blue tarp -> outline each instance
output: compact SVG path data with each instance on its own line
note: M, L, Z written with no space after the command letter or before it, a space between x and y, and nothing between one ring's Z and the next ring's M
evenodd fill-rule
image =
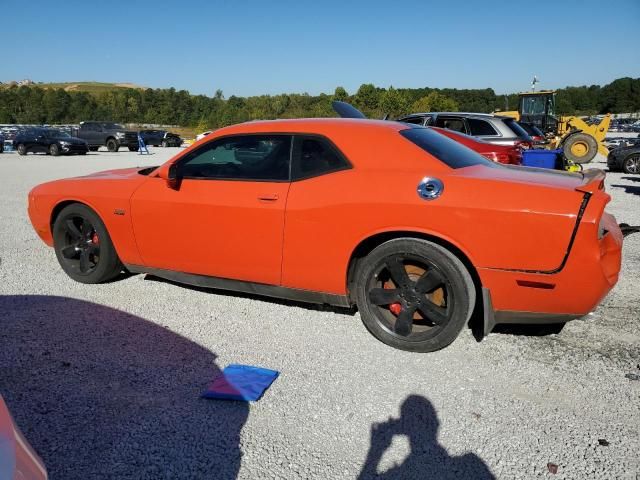
M229 364L213 381L209 387L202 395L203 398L229 400L252 401L257 401L278 376L279 372L263 368L251 366L235 364Z

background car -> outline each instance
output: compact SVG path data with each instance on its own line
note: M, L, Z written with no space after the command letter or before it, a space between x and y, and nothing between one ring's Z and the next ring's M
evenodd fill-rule
M165 147L178 147L182 145L183 141L179 135L163 130L141 130L139 133L146 145L160 146Z
M206 131L201 133L196 136L196 141L198 141L212 133L212 131Z
M534 143L539 145L547 142L547 140L543 131L537 126L531 123L523 122L517 122L519 126L523 128L529 135L532 139Z
M4 151L4 147L5 139L2 133L0 133L0 153L3 153Z
M87 142L79 138L70 136L68 133L55 129L49 128L34 128L19 133L14 139L13 144L19 155L25 155L30 152L33 153L46 153L55 156L63 154L86 154L89 150Z
M137 132L125 128L117 123L107 122L86 121L81 122L76 134L80 138L87 142L91 151L96 151L102 146L106 146L109 152L117 152L120 147L126 147L131 151L138 151L139 146Z
M622 147L616 148L610 151L607 158L607 164L610 170L615 171L622 171L629 174L636 174L640 173L640 145L634 145L632 146Z
M316 303L358 307L362 321L375 337L392 347L412 351L434 351L451 343L470 319L477 302L482 333L488 333L496 323L563 323L591 312L617 281L621 263L622 232L604 208L610 197L603 191L604 173L598 170L572 175L497 164L432 129L398 122L326 118L250 122L223 128L158 167L124 169L40 184L29 193L28 212L34 229L45 243L52 246L62 269L75 281L89 284L111 281L124 269L133 273L148 273L177 282ZM575 295L575 282L588 277L588 288ZM206 249L193 247L206 238Z
M398 121L413 124L438 127L456 131L479 138L485 141L501 145L515 145L525 148L530 148L533 144L533 140L514 118L489 114L453 112L432 112L430 113L416 113L399 118Z
M465 134L451 130L435 127L430 127L434 130L468 147L490 160L496 162L506 164L520 165L522 160L522 149L518 146L493 144Z

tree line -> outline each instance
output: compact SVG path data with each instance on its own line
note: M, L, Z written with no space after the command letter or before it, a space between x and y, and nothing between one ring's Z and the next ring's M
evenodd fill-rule
M491 89L382 88L369 84L364 84L351 94L342 87L337 87L333 93L316 95L301 94L264 95L247 97L231 96L227 99L219 89L212 97L202 95L191 95L186 90L117 88L98 93L29 86L13 86L0 89L0 123L39 124L77 123L84 120L109 120L125 123L143 123L188 126L203 130L255 119L318 117L336 116L331 107L331 100L342 100L352 103L371 118L380 118L388 114L393 118L403 114L421 111L451 111L492 112L498 110L517 109L517 94L499 95ZM640 111L640 78L620 78L604 86L593 85L559 89L557 96L557 109L559 114L584 115Z

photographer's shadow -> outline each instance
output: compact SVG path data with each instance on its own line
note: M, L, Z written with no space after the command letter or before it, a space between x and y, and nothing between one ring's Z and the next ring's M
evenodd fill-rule
M386 422L373 425L371 431L371 444L366 460L358 480L379 479L387 480L414 479L426 480L457 479L489 480L495 478L486 464L477 455L470 453L456 457L450 456L444 448L438 444L437 437L439 423L436 412L430 401L420 395L411 395L405 399L401 407L401 417L396 419L392 418ZM379 473L378 468L385 452L390 446L395 435L406 436L410 444L410 453L403 463Z
M0 390L21 430L43 459L51 478L71 479L114 478L211 478L231 480L236 478L241 464L240 433L249 413L248 403L204 400L198 396L218 371L215 353L159 325L128 313L97 304L65 297L14 295L0 298L0 371Z

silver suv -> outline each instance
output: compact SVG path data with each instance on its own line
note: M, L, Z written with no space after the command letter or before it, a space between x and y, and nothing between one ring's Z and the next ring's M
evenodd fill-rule
M523 128L513 118L509 117L478 113L446 112L430 112L428 113L417 113L401 117L396 121L421 125L438 127L452 130L476 137L490 143L502 145L517 145L527 148L532 146L533 140Z

